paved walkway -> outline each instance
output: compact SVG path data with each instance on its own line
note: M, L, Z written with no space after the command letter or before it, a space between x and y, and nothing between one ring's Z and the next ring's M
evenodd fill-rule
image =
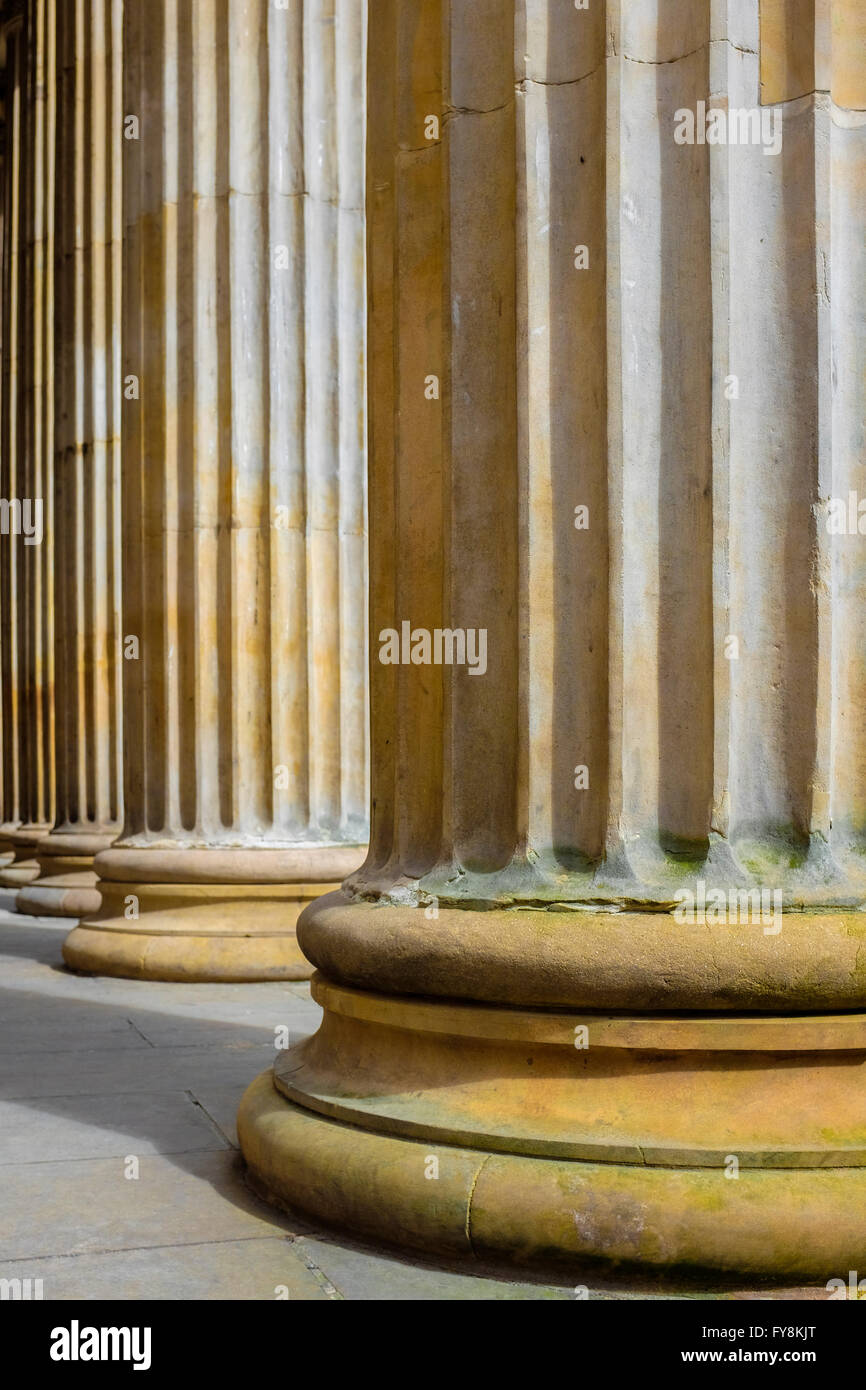
M233 1120L245 1085L272 1062L275 1032L282 1024L297 1036L314 1031L319 1013L305 985L169 985L72 976L61 966L61 944L70 924L16 916L12 894L0 893L0 1279L40 1279L45 1300L176 1299L410 1300L575 1299L574 1285L585 1284L591 1298L713 1298L720 1293L704 1285L660 1284L586 1271L563 1283L512 1282L493 1273L463 1272L368 1249L283 1216L257 1199L246 1187ZM725 1298L828 1298L824 1288L805 1290L725 1290Z

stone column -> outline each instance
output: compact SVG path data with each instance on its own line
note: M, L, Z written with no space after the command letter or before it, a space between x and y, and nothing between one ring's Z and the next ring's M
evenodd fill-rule
M3 25L2 40L4 48L3 205L2 310L2 371L0 375L0 501L10 504L5 528L0 517L0 738L0 793L0 843L3 868L13 861L16 853L8 835L20 827L19 721L18 590L17 555L20 542L14 526L14 502L18 493L16 469L20 356L19 289L21 270L21 214L20 197L22 86L24 79L24 47L21 15Z
M4 733L4 648L6 628L0 615L0 868L5 867L14 860L14 850L5 833L8 818L6 814L5 767L7 756ZM6 112L7 108L7 95L10 89L7 79L6 60L8 50L6 29L0 27L0 61L2 68L0 75L0 89L2 93L3 115L0 125L0 215L0 247L5 246L6 204L8 185L6 176L7 134ZM3 475L2 465L3 445L2 439L4 414L3 399L3 363L5 356L4 314L6 305L5 282L0 253L0 481ZM0 610L3 602L4 561L0 558Z
M371 8L368 151L373 822L367 864L298 924L325 1022L246 1092L238 1123L252 1178L273 1199L373 1238L475 1258L626 1260L828 1277L856 1266L866 1240L866 875L866 538L830 533L831 497L866 496L864 409L864 114L811 90L761 110L759 5L709 6L702 0L629 0L628 5L385 0Z
M6 60L9 49L7 43L7 30L0 25L0 92L2 96L2 118L0 122L0 216L0 247L5 246L6 202L8 187L6 175L7 137L6 113L7 109L7 95L10 90L6 65ZM3 659L4 625L0 617L0 867L5 867L14 860L14 851L3 830L7 820L5 812L5 780L4 771L6 758L4 732ZM2 479L2 465L3 445L2 438L4 413L3 402L3 362L5 354L5 339L3 327L6 300L2 258L0 252L0 479ZM0 607L2 607L2 595L4 564L0 559Z
M120 706L120 442L121 156L122 134L121 72L122 0L70 0L57 8L57 52L59 107L57 157L55 423L55 551L56 816L54 829L38 846L39 877L18 893L17 910L40 915L80 916L100 909L92 856L112 843L121 829L122 777Z
M4 813L15 858L0 871L0 886L17 887L39 875L35 848L50 829L54 815L53 610L53 400L55 85L55 0L33 0L8 33L14 113L8 137L13 149L7 183L7 245L4 257L5 323L10 362L4 373L3 500L9 504L5 519L9 534L0 535L2 562L4 745Z
M0 27L0 87L3 111L0 121L0 228L0 247L5 246L6 202L8 188L6 176L7 132L6 115L9 86L7 80L6 59L8 50L6 29ZM5 637L3 620L0 616L0 868L5 867L15 860L14 850L5 833L7 818L5 811L5 766L7 755L5 748L4 727L4 672L3 649ZM3 404L3 362L5 355L5 339L3 326L6 298L1 253L0 255L0 480L2 480L2 461L3 447L2 438L4 413ZM0 608L3 601L2 592L5 566L0 558Z
M121 838L96 860L103 906L67 939L64 959L77 970L166 979L302 978L310 972L296 945L295 921L300 909L360 865L367 838L363 268L363 20L361 0L312 0L283 9L254 0L161 0L127 7L124 18L124 116L129 136L124 152L123 571L125 822Z

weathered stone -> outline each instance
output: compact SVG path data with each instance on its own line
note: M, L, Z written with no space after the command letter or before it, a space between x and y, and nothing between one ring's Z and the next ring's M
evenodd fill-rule
M2 687L2 834L14 857L0 871L0 885L16 888L39 875L36 847L52 826L54 815L53 488L54 440L54 227L56 90L53 0L34 0L6 29L7 65L3 287L3 362L2 443L0 447L0 497L7 506L0 541L0 683Z
M95 858L102 904L68 937L64 957L75 970L166 979L292 979L310 974L293 928L300 909L359 865L367 837L365 577L362 4L265 7L257 0L201 0L180 19L175 6L159 1L125 9L124 113L141 124L124 146L123 576L125 822L120 840Z
M434 3L417 8L383 0L371 10L368 158L372 632L486 630L486 666L374 662L372 680L374 811L369 859L343 890L306 909L297 929L325 1015L319 1033L289 1049L244 1097L237 1131L255 1183L274 1201L377 1239L472 1259L623 1261L827 1278L862 1264L866 1242L866 976L863 972L866 823L866 562L859 535L834 537L823 524L826 498L866 488L864 453L864 122L811 87L761 115L759 0L718 8L696 0L611 6Z
M785 101L817 91L828 92L839 107L862 111L866 110L866 15L859 0L760 0L761 99L765 104Z
M93 856L113 843L122 825L120 554L120 337L121 265L121 72L122 0L77 0L56 7L57 98L56 255L55 295L57 302L54 371L55 444L54 511L56 807L54 831L37 845L38 876L17 895L18 910L29 914L79 917L100 907Z

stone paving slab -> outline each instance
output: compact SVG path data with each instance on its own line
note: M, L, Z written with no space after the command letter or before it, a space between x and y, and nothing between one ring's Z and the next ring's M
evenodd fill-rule
M167 1090L129 1095L123 1093L41 1097L28 1104L27 1099L0 1102L0 1166L30 1162L43 1163L135 1154L169 1154L228 1147L226 1142L188 1092Z
M241 1240L107 1252L99 1254L5 1262L0 1267L0 1278L42 1280L41 1294L45 1301L110 1300L120 1296L130 1300L188 1300L327 1301L338 1296L327 1292L324 1281L299 1257L290 1238L263 1237ZM295 1330L288 1321L286 1331Z
M191 1017L178 1021L156 1022L151 1015L145 1016L136 1011L130 1011L130 1020L149 1044L161 1048L187 1045L204 1046L253 1046L269 1044L273 1051L276 1026L286 1029L291 1036L306 1036L318 1027L318 1014L312 1016L308 1010L286 1008L281 1011L273 1010L266 1022L248 1023L242 1021L212 1021Z
M0 1001L0 1013L3 1025L0 1031L0 1057L37 1053L54 1054L62 1049L75 1054L91 1053L100 1050L146 1050L150 1045L128 1020L118 1017L97 1018L90 1009L79 1013L61 1013L56 1021L29 1019L6 1010ZM4 1074L5 1060L0 1065L0 1075Z
M237 1111L249 1080L248 1076L238 1084L231 1086L219 1086L215 1083L197 1087L195 1094L196 1099L231 1146L239 1148L236 1124Z
M411 1263L394 1256L374 1254L324 1239L303 1236L298 1243L344 1299L355 1301L555 1300L573 1300L575 1294L568 1288L475 1277Z
M591 1263L566 1272L549 1270L492 1269L480 1264L474 1274L471 1266L432 1263L398 1251L376 1250L335 1233L312 1232L298 1237L297 1245L346 1300L405 1301L499 1300L546 1301L759 1301L828 1299L826 1287L738 1286L734 1280L715 1281L707 1276L657 1272L620 1271Z
M4 913L4 927L0 944L0 965L19 962L24 968L35 963L43 965L60 964L62 944L69 929L69 924L47 926L44 919L28 919L16 916L10 925L7 918L12 914Z
M166 1157L146 1154L141 1146L138 1180L126 1179L124 1157L52 1163L33 1163L4 1166L0 1183L0 1261L156 1246L200 1244L204 1238L214 1241L287 1233L289 1225L245 1187L239 1156L229 1148Z
M0 1061L0 1099L35 1099L41 1096L114 1093L134 1094L141 1091L190 1090L200 1096L202 1089L233 1090L239 1099L248 1082L272 1064L275 1056L273 1046L247 1044L242 1046L217 1046L126 1049L122 1051L90 1050L86 1057L64 1046L51 1050L6 1054Z

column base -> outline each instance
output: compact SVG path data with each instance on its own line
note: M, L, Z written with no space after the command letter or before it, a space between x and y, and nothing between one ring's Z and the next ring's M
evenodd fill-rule
M544 1265L588 1260L827 1280L866 1265L866 1012L782 1012L726 1011L630 1013L593 1008L527 1007L379 993L335 983L316 973L312 993L325 1012L319 1032L281 1055L272 1071L253 1083L242 1102L237 1127L253 1182L277 1204L371 1239L439 1254ZM332 912L333 899L310 910L301 925L301 940L309 941L309 924ZM486 913L491 939L502 940L508 914ZM571 924L576 955L584 921ZM392 909L377 908L384 924Z
M40 874L18 893L16 901L17 911L30 915L80 918L99 911L101 899L97 886L98 879L94 867L94 856L109 847L116 835L102 835L82 833L52 833L39 843L36 857Z
M828 1280L863 1267L866 1250L866 1169L747 1170L729 1181L713 1170L566 1161L505 1154L383 1134L340 1123L288 1101L274 1088L272 1072L263 1073L248 1089L241 1102L237 1126L252 1186L272 1204L375 1242L434 1255L472 1259L505 1267L578 1268L584 1283L587 1261L631 1267ZM438 1178L429 1177L432 1157L438 1161Z
M303 851L110 849L95 858L101 906L71 931L62 948L66 965L77 972L126 978L194 982L245 982L308 979L313 970L298 946L294 927L303 908L334 889L334 880L317 881L318 870L338 874L345 863L355 868L364 855L360 848ZM297 869L308 870L309 880L298 881Z
M40 866L35 852L40 841L47 837L51 827L47 825L38 825L28 824L8 833L7 837L13 851L13 858L0 871L0 886L13 888L17 888L37 878L40 872Z

